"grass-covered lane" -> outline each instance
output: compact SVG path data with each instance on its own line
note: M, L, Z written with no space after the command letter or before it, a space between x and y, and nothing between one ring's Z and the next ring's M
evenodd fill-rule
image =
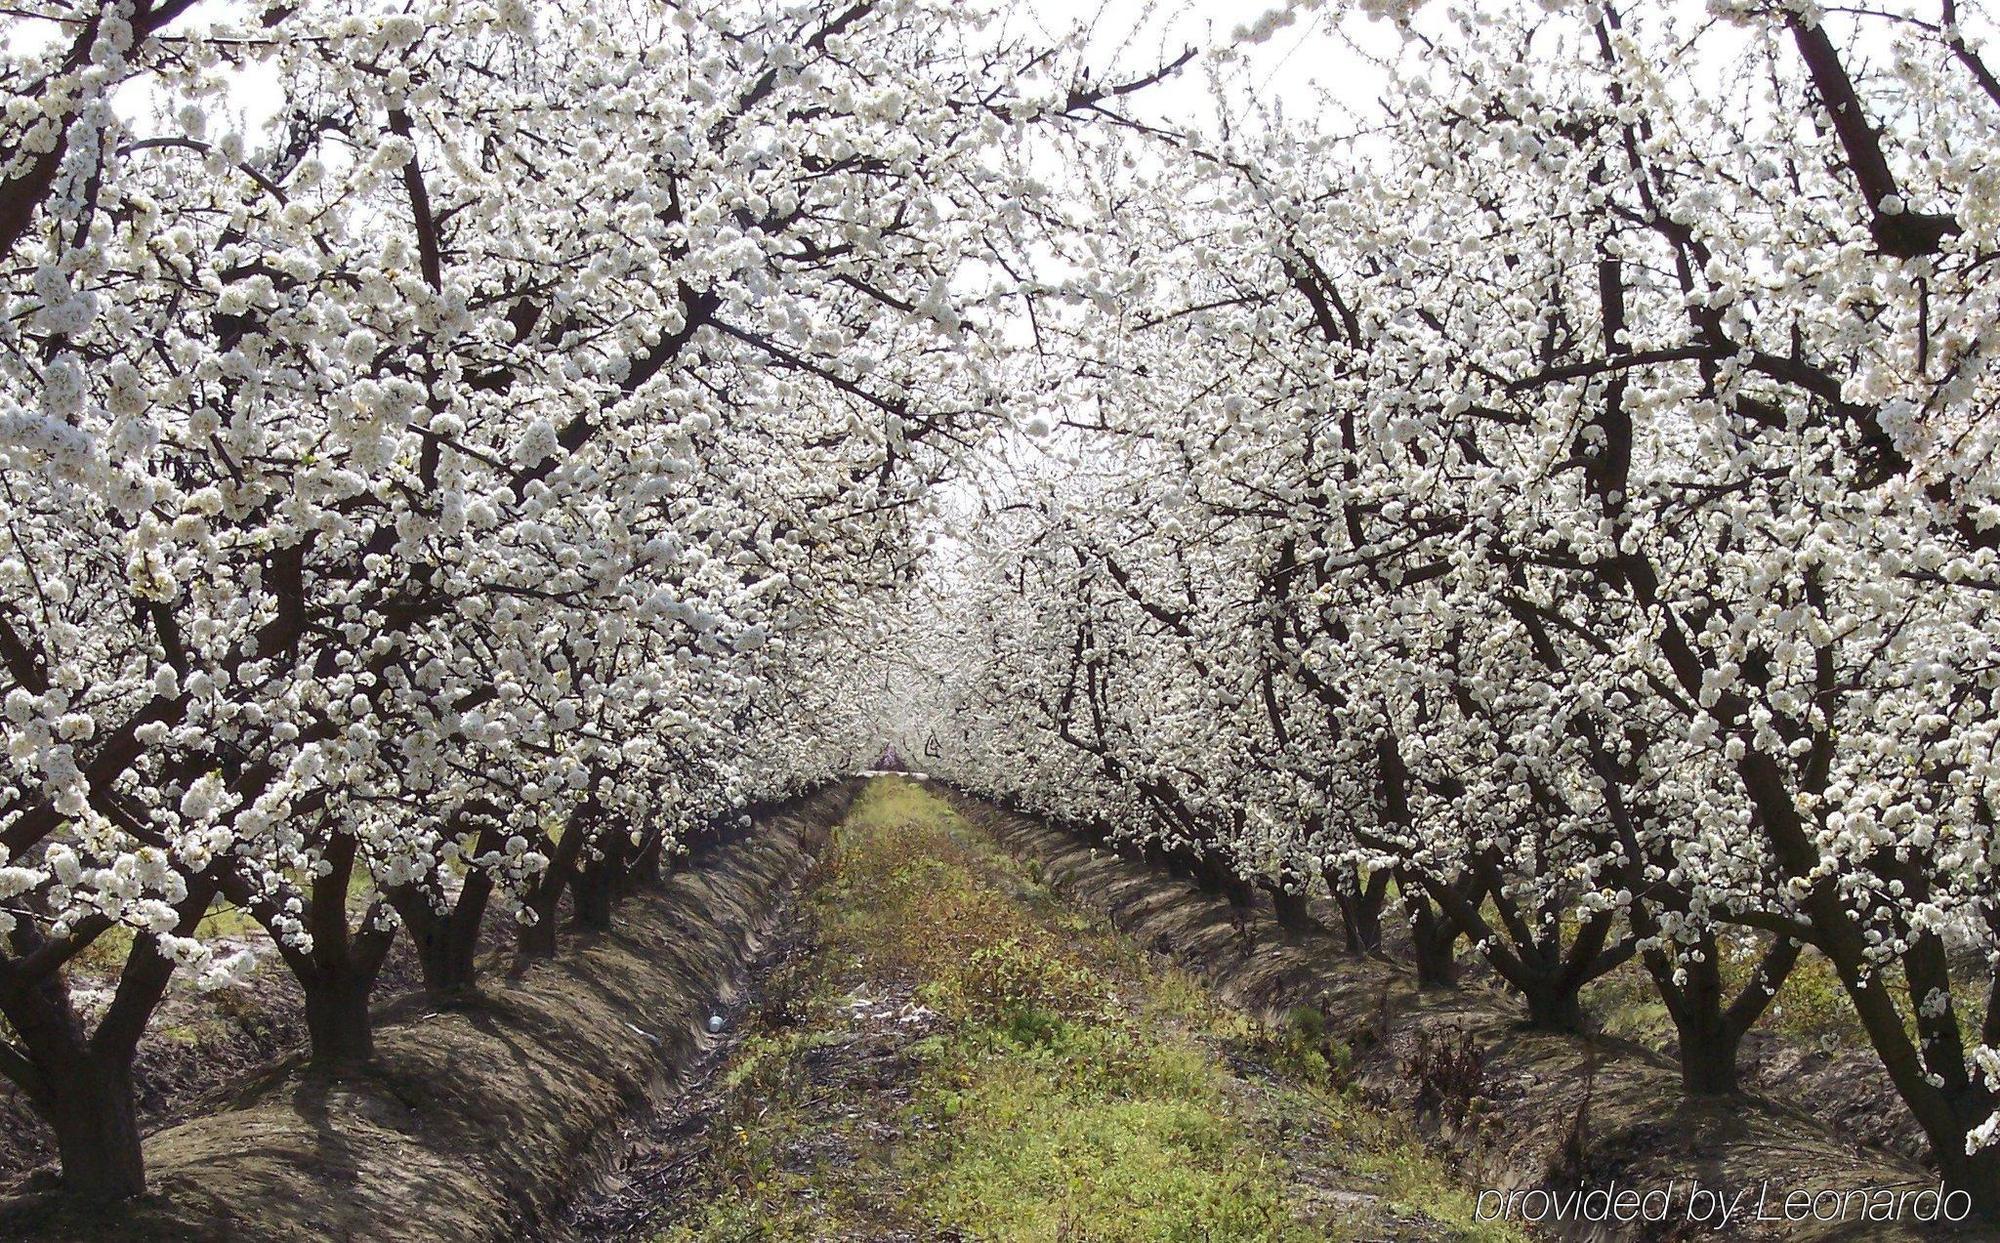
M727 1072L707 1132L675 1161L693 1161L662 1240L994 1239L1144 1241L1506 1238L1470 1223L1471 1198L1410 1139L1337 1091L1339 1048L1302 1021L1282 1034L1264 1032L1215 1004L1189 976L1156 965L1132 943L1067 911L915 780L878 778L856 803L807 889L802 910L807 951L791 955L775 973Z

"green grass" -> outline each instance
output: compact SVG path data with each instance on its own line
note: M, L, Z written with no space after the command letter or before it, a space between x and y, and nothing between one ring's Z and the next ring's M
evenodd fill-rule
M866 1236L885 1226L945 1237L1155 1243L1183 1240L1305 1241L1350 1237L1345 1208L1298 1192L1292 1167L1301 1157L1271 1144L1272 1133L1299 1127L1261 1111L1295 1111L1325 1138L1311 1152L1361 1170L1370 1191L1456 1227L1443 1237L1515 1238L1471 1226L1471 1200L1410 1135L1347 1099L1338 1089L1340 1051L1309 1015L1270 1034L1225 1007L1187 973L1154 967L1139 947L1060 906L1028 870L1016 867L918 783L882 778L869 785L837 835L806 900L821 946L794 979L782 980L791 1026L749 1033L726 1076L730 1103L711 1134L710 1171L716 1192L662 1241L823 1239ZM835 1054L859 1037L843 1005L857 988L878 996L887 979L936 1013L930 1034L905 1048L904 1099L891 1101L879 1082L847 1083L807 1070L815 1050ZM1218 1053L1231 1047L1262 1052L1282 1082L1252 1089L1230 1075Z
M1282 1181L1223 1105L1212 1065L1186 1052L1146 1041L1110 1037L1100 1028L1055 1026L1032 1046L1004 1040L956 1040L941 1053L926 1105L953 1125L920 1197L928 1215L941 1224L978 1228L981 1236L1025 1240L1089 1238L1110 1240L1315 1239L1325 1234L1288 1216Z

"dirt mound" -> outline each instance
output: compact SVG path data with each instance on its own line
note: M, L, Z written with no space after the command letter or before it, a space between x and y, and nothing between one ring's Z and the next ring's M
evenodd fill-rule
M1784 1196L1794 1190L1937 1187L1935 1175L1897 1154L1860 1147L1779 1100L1754 1094L1716 1101L1686 1098L1670 1061L1631 1042L1527 1031L1512 1000L1483 986L1423 991L1400 965L1346 955L1331 936L1282 932L1268 911L1236 912L1225 899L1041 821L954 793L959 812L1016 855L1036 862L1041 878L1066 899L1107 917L1115 927L1200 974L1227 1000L1277 1025L1302 1008L1312 1009L1353 1051L1352 1082L1373 1101L1419 1113L1428 1133L1462 1160L1470 1178L1498 1191L1544 1188L1562 1195L1581 1187L1676 1188L1680 1198L1694 1187L1747 1194L1724 1237L1863 1240L2000 1238L1990 1230L1946 1230L1865 1221L1852 1211L1845 1222L1747 1221L1764 1188L1766 1213L1780 1218ZM1683 1202L1665 1223L1541 1226L1554 1237L1591 1241L1717 1237L1713 1222L1692 1221Z
M512 981L493 973L483 995L449 1009L429 1009L415 996L385 1007L377 1032L377 1065L368 1076L334 1083L309 1075L296 1057L263 1070L227 1108L159 1132L145 1141L152 1194L107 1218L46 1195L18 1196L0 1205L0 1236L42 1240L396 1240L406 1243L509 1239L546 1217L589 1165L582 1157L634 1107L668 1089L704 1045L706 1018L738 988L743 966L784 895L854 794L852 782L761 817L754 828L622 905L613 932L575 938L557 958Z

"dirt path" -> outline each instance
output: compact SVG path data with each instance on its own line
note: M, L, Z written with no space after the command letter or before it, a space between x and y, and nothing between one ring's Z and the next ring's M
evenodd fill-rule
M1202 987L1121 937L1070 912L919 783L885 777L864 791L806 889L773 956L760 968L756 1002L726 1018L732 1036L675 1107L638 1126L605 1191L577 1209L568 1237L592 1240L1278 1240L1506 1239L1511 1235L1471 1223L1471 1197L1395 1125L1341 1097L1337 1048L1304 1016L1273 1034L1216 1005Z

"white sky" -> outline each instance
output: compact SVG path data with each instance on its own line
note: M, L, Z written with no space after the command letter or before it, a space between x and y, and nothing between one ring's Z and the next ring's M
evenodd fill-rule
M1192 125L1212 132L1217 119L1205 61L1237 44L1245 62L1251 89L1226 118L1231 125L1244 125L1258 106L1296 109L1317 106L1316 86L1339 84L1335 96L1366 104L1381 76L1345 40L1356 35L1371 52L1387 53L1397 40L1384 21L1343 21L1341 35L1331 34L1337 20L1327 11L1310 12L1266 42L1238 45L1238 31L1278 5L1276 0L1014 0L1028 33L1059 39L1081 19L1091 31L1085 60L1103 76L1127 76L1173 59L1189 45L1201 54L1178 74L1130 101L1123 109L1150 121ZM241 131L253 142L283 105L281 85L269 68L254 64L239 72L239 86L228 101L232 110L241 109ZM11 52L54 39L59 30L51 23L0 19ZM175 27L182 30L240 17L249 8L240 0L208 0ZM117 100L128 120L140 124L152 96L145 80L138 80L123 88Z
M1385 53L1397 42L1392 28L1382 21L1347 21L1341 34L1333 33L1335 18L1324 10L1306 14L1265 42L1244 44L1238 38L1239 31L1279 5L1271 0L1021 0L1049 36L1058 35L1082 18L1092 31L1087 56L1092 65L1129 74L1142 66L1171 60L1190 45L1203 54L1173 79L1149 90L1132 110L1148 118L1209 127L1217 118L1203 59L1235 47L1244 58L1251 90L1226 119L1240 125L1255 107L1297 108L1315 106L1318 86L1337 86L1336 96L1361 102L1370 98L1382 77L1345 41L1346 34L1359 38L1368 52Z
M1013 0L1022 19L1053 38L1083 20L1091 30L1087 61L1105 72L1130 73L1135 67L1161 63L1191 44L1206 55L1236 47L1243 56L1249 90L1232 107L1231 123L1241 124L1258 105L1293 112L1332 104L1368 108L1383 78L1368 59L1392 51L1398 40L1389 22L1360 17L1352 0L1018 0ZM1199 60L1172 80L1153 89L1130 107L1148 118L1211 127L1216 119L1206 74ZM253 68L235 102L245 108L253 137L281 100L277 81ZM0 17L0 33L10 52L22 51L57 35L52 23ZM1708 0L1630 0L1628 12L1673 12L1688 28L1705 18ZM1262 43L1242 44L1237 33L1269 12L1288 6L1300 10L1297 20ZM178 26L199 25L245 12L244 0L207 0ZM1961 4L1961 24L1974 41L1996 35L1986 4ZM1864 8L1882 14L1902 12L1935 21L1937 5L1926 0L1881 0ZM1536 6L1540 0L1459 0L1474 12ZM1837 11L1828 15L1837 38L1853 29L1851 12ZM1426 26L1448 6L1446 0L1432 0L1418 22ZM143 111L144 87L136 84L124 101L133 112ZM1703 41L1732 43L1729 34L1710 28ZM1878 17L1871 26L1877 32L1887 29ZM1851 48L1866 58L1865 45Z

